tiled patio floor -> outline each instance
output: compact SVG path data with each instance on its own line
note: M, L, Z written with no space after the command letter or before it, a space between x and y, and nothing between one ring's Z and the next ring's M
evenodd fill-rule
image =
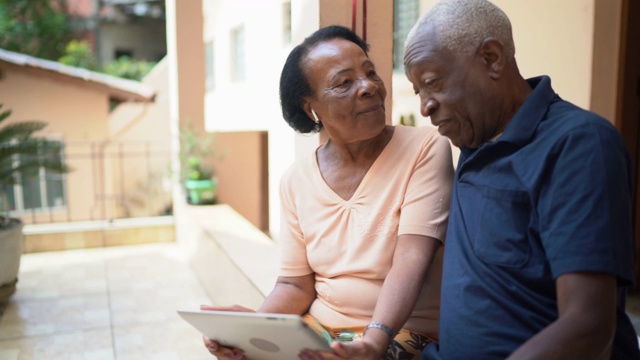
M203 346L199 333L176 314L176 309L197 309L200 304L210 304L209 299L192 271L184 261L175 243L145 245L27 254L23 254L17 291L6 305L0 308L0 360L61 359L212 359Z
M199 305L211 303L192 270L187 266L175 242L154 244L27 254L23 255L17 292L5 306L0 308L0 360L97 359L212 359L202 344L199 333L176 315L176 309L197 309ZM630 296L628 309L636 328L640 330L640 296Z

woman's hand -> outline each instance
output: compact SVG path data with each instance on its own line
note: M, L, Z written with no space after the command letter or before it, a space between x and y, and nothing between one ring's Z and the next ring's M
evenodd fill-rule
M221 360L242 360L246 359L242 350L240 349L222 346L213 339L203 336L203 339L205 346L210 353ZM222 307L218 306L200 305L200 310L217 311L225 311L248 312L255 312L254 310L238 305Z
M347 359L352 360L378 360L383 358L387 348L383 348L378 344L364 340L360 341L356 341L349 343L343 343L336 341L332 342L331 347L334 352L304 350L300 355L300 359L307 360L343 360Z
M218 342L203 336L203 339L205 346L210 353L220 360L245 360L244 352L240 349L228 347L220 346Z

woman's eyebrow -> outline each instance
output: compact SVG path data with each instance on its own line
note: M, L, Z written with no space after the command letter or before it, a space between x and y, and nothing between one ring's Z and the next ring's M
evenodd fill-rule
M369 59L368 58L364 61L363 61L362 65L365 66L370 66L374 68L375 68L375 64Z
M336 80L339 77L345 73L350 72L354 72L354 69L352 68L346 68L339 71L330 78L330 82L332 82Z
M352 68L346 68L339 71L330 78L331 82L335 81L338 77L347 72L351 72L356 71ZM363 61L362 66L365 67L370 67L375 68L375 67L374 63L369 59L367 59Z

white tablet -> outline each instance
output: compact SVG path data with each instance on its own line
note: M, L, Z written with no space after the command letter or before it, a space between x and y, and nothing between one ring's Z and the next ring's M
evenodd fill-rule
M239 312L213 311L204 311L200 310L188 311L178 310L179 315L207 337L213 339L224 345L242 349L248 360L272 360L297 359L301 350L306 349L331 351L329 343L307 325L301 316L288 314L274 314Z

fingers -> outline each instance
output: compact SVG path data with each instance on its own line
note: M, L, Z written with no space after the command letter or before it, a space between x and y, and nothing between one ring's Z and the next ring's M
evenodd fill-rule
M215 353L218 351L219 345L217 342L204 336L203 335L203 340L204 344L207 349L211 354L216 355Z
M209 348L217 349L218 345L217 342L213 341L213 340L208 338L204 336L203 335L203 340L206 347Z
M346 345L339 342L334 341L331 345L333 352L327 351L319 351L304 349L299 355L300 360L333 360L356 359L361 359L358 357L352 357L356 354L357 350L349 349L349 345Z
M243 351L239 349L220 346L217 342L213 340L203 336L203 339L205 346L210 353L216 357L221 360L241 360L245 359Z
M318 351L304 350L299 354L299 359L304 360L326 360L337 359L334 357L327 357L323 356L323 353L322 353ZM324 354L328 354L331 355L328 353L324 353Z
M348 343L344 343L337 341L333 341L330 346L333 352L328 352L324 351L320 352L322 360L330 360L347 359L356 360L379 359L382 357L377 355L374 349L369 347L369 345L362 341L356 341Z
M332 341L331 345L330 345L335 354L339 356L344 358L348 358L352 355L352 351L349 351L349 347L342 343L338 341Z

